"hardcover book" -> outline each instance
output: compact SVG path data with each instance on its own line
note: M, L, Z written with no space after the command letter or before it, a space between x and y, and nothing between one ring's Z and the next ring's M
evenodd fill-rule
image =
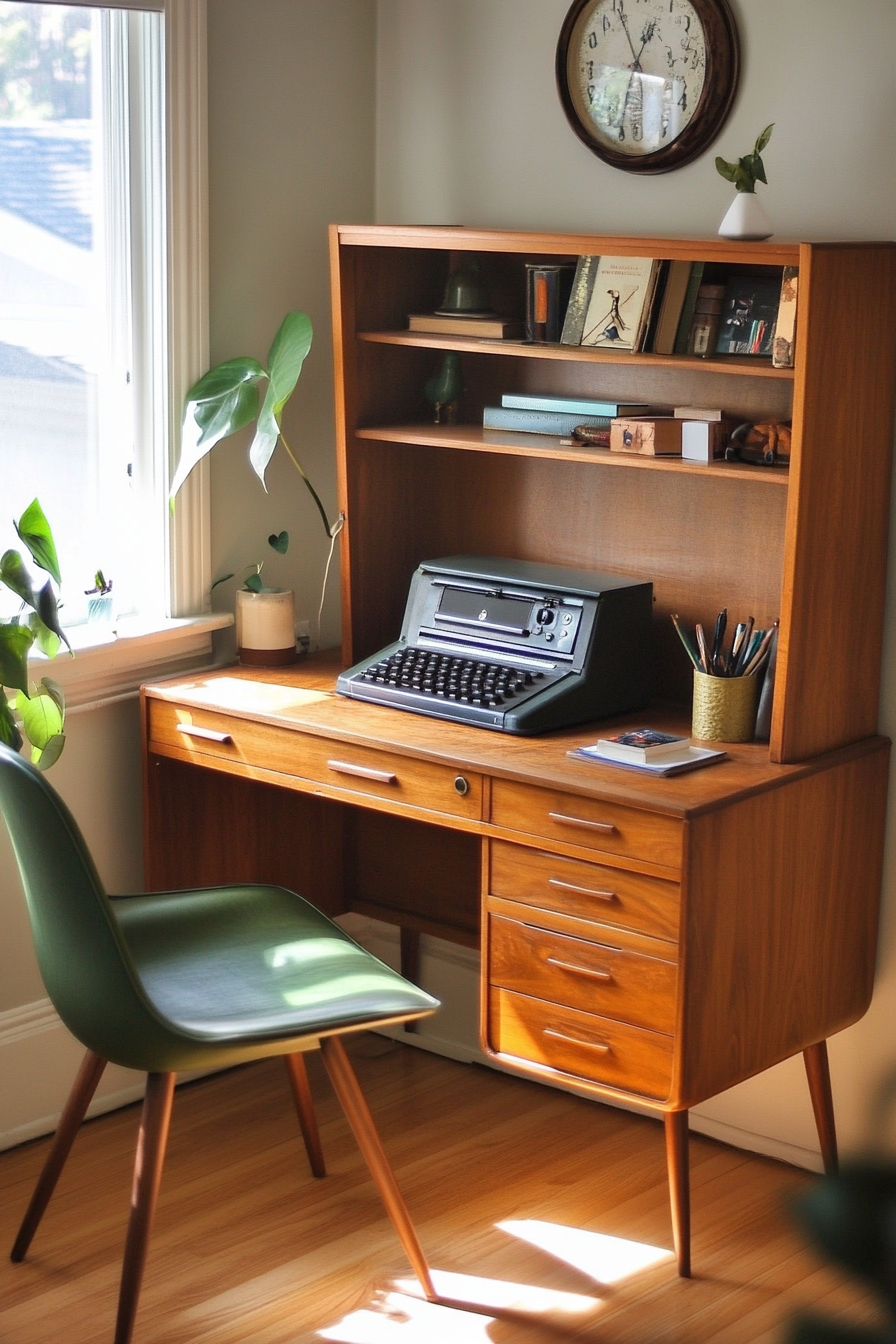
M658 317L653 349L656 354L672 354L675 349L676 337L684 306L692 269L692 262L673 260L670 264L668 276Z
M585 320L592 294L596 272L600 258L595 255L582 255L578 260L561 336L561 343L578 346L582 340Z
M608 416L585 416L581 414L567 414L530 410L524 410L501 407L485 407L483 413L483 429L518 431L560 436L570 436L576 427L585 424L609 428L611 421Z
M716 347L716 354L756 356L770 356L779 304L781 287L779 280L765 277L755 278L737 276L730 279L726 287Z
M599 739L596 745L605 756L614 756L620 760L642 763L656 760L666 756L680 754L683 748L689 744L688 738L662 732L656 729L645 727L628 731L608 739Z
M658 265L654 259L643 257L600 257L580 344L591 347L636 351L642 335Z
M683 355L688 352L688 340L697 299L705 267L705 262L693 262L676 334L673 353Z
M798 288L798 268L793 266L785 266L783 272L779 306L772 349L772 367L793 367L795 346Z
M443 315L432 313L410 314L408 318L408 330L423 333L472 336L491 339L520 339L523 334L523 323L518 320L503 318L496 315L485 317Z
M679 774L723 761L727 756L727 751L684 745L678 753L660 757L654 760L641 762L630 760L622 760L615 756L606 755L600 743L567 751L571 758L598 764L608 764L619 768L640 771L659 776L666 776Z
M509 408L584 415L615 417L622 415L636 415L644 413L648 408L648 403L618 403L614 401L586 398L520 393L508 393L502 395L502 407Z

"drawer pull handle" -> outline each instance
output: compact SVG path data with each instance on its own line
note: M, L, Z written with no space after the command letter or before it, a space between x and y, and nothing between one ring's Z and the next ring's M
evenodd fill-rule
M613 977L609 971L593 969L566 962L550 955L547 959L548 964L562 969L607 983L612 982Z
M394 773L335 760L327 760L327 767L335 772L390 785L398 784L398 777Z
M188 737L198 738L222 744L229 744L233 741L231 733L217 731L199 726L179 722L176 726L178 731Z
M596 1042L583 1040L566 1034L553 1028L548 1027L544 1029L544 1034L565 1042L591 1049L603 1054L611 1052L611 1046L605 1042Z
M607 902L612 902L618 900L616 892L591 889L564 881L557 878L549 878L549 885L565 890L594 897Z
M554 812L549 812L549 819L564 824L573 825L596 830L602 833L611 834L615 833L617 828L614 824L594 821Z

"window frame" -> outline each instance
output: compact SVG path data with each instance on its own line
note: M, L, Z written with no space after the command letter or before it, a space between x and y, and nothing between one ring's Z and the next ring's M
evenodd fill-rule
M143 680L173 675L211 660L213 631L232 624L230 614L210 612L211 561L209 463L198 464L178 496L173 515L166 504L179 446L180 412L186 391L208 367L208 229L206 0L40 0L36 3L78 3L85 7L152 10L164 13L165 154L155 169L166 174L166 299L167 393L162 404L145 405L140 412L156 421L149 434L155 448L144 488L150 491L162 541L156 552L164 566L165 618L153 622L137 616L119 621L114 634L97 635L90 627L77 627L70 632L77 656L72 660L63 653L51 662L37 654L31 661L31 675L36 679L49 674L64 687L69 707L87 708L132 695Z

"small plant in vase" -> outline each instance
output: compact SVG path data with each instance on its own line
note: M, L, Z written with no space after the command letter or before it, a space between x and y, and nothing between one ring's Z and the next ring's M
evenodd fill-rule
M332 525L318 493L282 433L282 413L295 388L313 338L312 322L304 312L287 313L270 348L267 369L251 356L231 359L209 370L187 393L182 428L181 454L170 491L171 504L192 469L217 443L255 421L255 432L249 448L249 462L266 490L265 471L277 445L281 443L312 497L329 541L317 619L318 638L328 575L336 540L346 520L341 512ZM261 592L260 565L256 569L258 589L248 584L243 592ZM263 400L259 393L262 384L266 385Z
M265 585L262 577L263 561L248 566L242 586L236 593L236 633L238 654L241 662L254 665L273 666L284 665L295 660L296 650L294 597L291 590ZM283 531L268 536L268 545L279 554L286 554L289 546L289 533ZM234 577L232 572L216 580L212 588Z
M88 601L88 623L111 623L113 616L113 599L112 595L113 581L105 578L103 572L100 568L94 575L94 588L85 591Z
M761 154L770 142L774 123L770 123L758 136L752 151L735 162L729 162L720 157L716 158L715 165L718 172L725 180L734 184L737 194L722 222L718 231L721 236L751 240L759 240L769 237L774 230L756 193L756 183L768 183Z

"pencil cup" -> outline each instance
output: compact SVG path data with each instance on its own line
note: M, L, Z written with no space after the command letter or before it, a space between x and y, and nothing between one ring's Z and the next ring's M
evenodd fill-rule
M701 740L736 743L752 741L754 737L757 699L757 679L755 675L736 677L722 677L710 676L695 669L692 720L692 737Z

